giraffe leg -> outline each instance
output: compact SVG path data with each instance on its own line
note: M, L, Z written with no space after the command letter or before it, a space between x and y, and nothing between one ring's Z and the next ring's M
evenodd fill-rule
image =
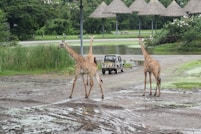
M72 98L72 96L76 82L78 75L76 75L74 80L72 88L71 93L69 97L70 98Z
M101 90L102 98L103 99L104 99L104 95L102 87L102 80L100 78L99 74L96 74L96 78L99 84L100 90Z
M146 90L146 82L147 72L144 72L145 79L144 80L144 91L143 96L145 96Z
M157 94L158 85L157 84L154 95L155 97Z
M87 76L87 85L89 85L88 80L88 73Z
M149 72L149 76L150 86L150 94L148 95L152 95L152 83L151 76L151 72Z
M158 84L158 80L156 78L156 87L154 95L155 97L157 94L157 90L159 85Z
M158 97L160 97L160 84L158 87L159 93L158 92Z
M158 94L158 97L160 97L160 90L161 80L160 77L157 83L159 92Z
M94 77L90 76L90 88L88 93L88 97L89 97L91 90L94 84L93 82L93 78Z
M86 86L87 84L84 78L84 74L82 74L82 79L84 84L85 92L85 98L88 98L87 93L87 87ZM87 80L88 80L88 74L87 76ZM88 82L89 81L87 81L87 82Z

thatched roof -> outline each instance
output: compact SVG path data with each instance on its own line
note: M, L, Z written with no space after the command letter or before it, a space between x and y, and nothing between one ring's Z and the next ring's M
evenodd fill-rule
M165 7L157 0L151 0L150 2L139 11L138 15L163 15L165 10Z
M201 14L201 1L199 1L196 5L190 12L190 14Z
M139 12L142 8L146 6L148 4L144 1L146 0L136 0L130 5L129 9L134 12Z
M183 16L187 15L184 9L179 6L175 0L172 1L172 2L166 9L163 16L177 17L182 16Z
M104 13L108 13L119 14L132 13L132 11L120 0L113 0L107 7L104 12Z
M108 13L103 13L104 11L107 7L108 6L104 3L106 2L102 2L94 11L89 17L94 18L109 18L116 17L116 14Z
M201 1L199 0L189 0L187 4L184 6L184 10L187 12L191 12L191 10Z

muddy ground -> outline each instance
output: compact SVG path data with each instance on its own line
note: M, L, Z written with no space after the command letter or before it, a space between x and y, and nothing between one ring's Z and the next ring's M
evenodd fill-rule
M167 89L162 86L161 97L149 96L147 92L146 96L142 96L143 92L143 66L139 65L134 65L133 69L126 69L124 73L102 75L100 71L103 82L103 86L105 98L102 101L99 87L96 81L89 99L84 99L84 90L81 78L77 81L72 100L68 98L71 89L73 78L72 76L61 76L49 74L32 76L28 75L6 76L0 77L0 133L18 134L25 133L36 133L34 134L43 133L59 134L74 133L80 134L105 133L107 134L116 133L126 134L131 133L142 134L146 133L153 134L201 134L201 89L189 90L186 91L177 89ZM201 55L181 55L177 56L165 55L159 56L152 56L159 61L162 67L162 71L161 75L162 79L162 83L173 80L175 76L175 72L180 64L196 59L201 59ZM130 59L137 60L143 60L141 55L128 55L122 57L130 62ZM104 56L97 56L99 60Z

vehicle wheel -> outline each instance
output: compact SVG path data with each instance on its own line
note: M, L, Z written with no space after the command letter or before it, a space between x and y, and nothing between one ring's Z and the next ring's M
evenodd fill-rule
M109 74L111 74L111 70L109 70Z
M117 69L115 69L115 74L117 74Z
M121 72L124 72L124 69L122 67Z
M105 74L105 70L103 68L102 70L102 74Z

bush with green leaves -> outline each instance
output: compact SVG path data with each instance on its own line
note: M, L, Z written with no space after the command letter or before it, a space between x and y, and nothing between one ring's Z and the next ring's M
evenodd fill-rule
M188 30L188 31L183 34L182 38L184 42L184 45L187 46L193 46L191 45L196 46L201 46L201 16L197 16L199 17L193 17L192 19L191 26Z
M167 24L165 24L160 33L158 33L155 35L153 40L146 40L146 44L149 46L153 46L163 44L169 43L182 42L182 46L181 49L183 46L188 47L196 47L200 46L201 42L201 30L200 32L201 26L201 17L199 16L193 16L191 17L184 17L180 19L176 19L172 22L170 22Z

